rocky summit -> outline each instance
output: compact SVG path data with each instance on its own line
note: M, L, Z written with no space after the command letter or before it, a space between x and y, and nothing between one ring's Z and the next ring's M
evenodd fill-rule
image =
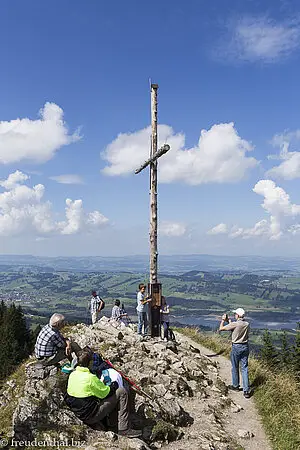
M178 333L176 336L177 342L162 342L155 339L142 340L131 327L120 328L118 324L103 317L97 324L89 326L79 324L68 329L64 334L72 338L82 347L88 345L112 362L115 367L121 370L148 395L141 395L136 391L131 390L131 418L132 426L143 430L143 439L130 439L119 436L111 431L96 431L82 424L66 406L63 399L69 375L62 373L58 367L40 368L33 357L20 367L11 379L6 382L2 388L0 399L2 436L9 440L33 442L38 441L48 442L51 448L62 446L68 448L81 447L89 450L114 449L149 449L166 448L171 449L234 450L242 447L236 445L235 438L225 430L226 415L238 412L239 408L227 395L227 387L219 376L217 365L212 358L203 355Z

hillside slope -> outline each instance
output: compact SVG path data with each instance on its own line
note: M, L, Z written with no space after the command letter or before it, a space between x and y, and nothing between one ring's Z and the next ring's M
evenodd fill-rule
M104 432L92 430L81 423L64 404L63 399L68 376L55 369L37 369L33 360L28 362L5 384L0 397L0 413L1 437L8 440L46 441L51 443L51 448L59 448L52 443L64 442L64 448L75 446L74 442L80 443L81 448L92 450L168 448L173 449L207 450L270 449L256 416L251 423L246 421L249 416L248 404L242 404L243 398L229 395L217 363L200 350L185 337L178 335L178 344L158 342L155 338L142 343L130 328L120 330L112 325L105 317L95 325L89 326L81 324L68 329L68 334L82 346L89 345L103 354L135 381L151 396L152 400L133 394L132 422L134 426L143 429L143 440L122 438L111 432Z

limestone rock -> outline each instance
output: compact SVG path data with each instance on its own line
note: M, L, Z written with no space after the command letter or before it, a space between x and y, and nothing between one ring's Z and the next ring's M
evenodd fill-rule
M237 432L237 434L240 438L245 439L250 439L255 436L254 435L251 431L250 431L242 429L239 429Z
M0 394L0 408L9 411L13 392L18 391L18 397L14 399L16 407L11 418L11 435L17 440L51 440L59 438L69 440L73 439L86 442L85 448L93 450L102 448L106 450L127 449L147 450L168 446L168 442L182 439L180 446L172 447L172 443L169 448L202 449L210 449L221 450L231 448L225 441L226 434L222 426L222 413L226 408L232 413L238 411L240 407L228 400L225 383L217 376L218 372L215 362L192 348L182 340L180 346L172 342L166 344L155 339L140 341L134 329L128 327L120 328L104 316L95 325L87 326L81 323L71 328L70 337L82 347L88 345L107 358L150 396L152 400L135 392L131 391L131 420L134 427L143 430L143 440L117 436L113 431L106 432L92 430L77 419L64 403L63 397L66 390L68 375L62 373L55 367L44 368L33 359L24 366L25 376L22 390L18 389L14 380L5 383ZM244 439L251 437L252 433L248 432L242 433Z
M179 403L176 399L172 400L169 400L165 398L163 399L157 399L157 403L160 407L160 413L162 417L165 421L177 426L186 426L192 423L193 421L192 417L181 407Z

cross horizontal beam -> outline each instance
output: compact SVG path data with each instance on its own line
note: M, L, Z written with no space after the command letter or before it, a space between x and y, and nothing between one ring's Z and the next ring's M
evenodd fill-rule
M135 174L137 174L144 170L147 166L154 162L159 158L170 150L170 146L168 144L164 144L155 154L141 165L141 167L135 170Z

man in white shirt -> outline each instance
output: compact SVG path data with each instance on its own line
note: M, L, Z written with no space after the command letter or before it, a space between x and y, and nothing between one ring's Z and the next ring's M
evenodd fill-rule
M102 308L102 306L103 300L99 298L96 291L92 291L92 297L90 303L90 310L91 314L92 324L94 324L97 322L98 316Z
M136 307L138 318L138 334L142 336L142 330L144 336L147 335L148 327L148 320L147 316L146 307L145 305L150 302L151 302L151 298L147 296L145 299L145 294L146 286L143 284L139 284L139 290L137 294L137 307ZM143 329L144 326L144 331Z

